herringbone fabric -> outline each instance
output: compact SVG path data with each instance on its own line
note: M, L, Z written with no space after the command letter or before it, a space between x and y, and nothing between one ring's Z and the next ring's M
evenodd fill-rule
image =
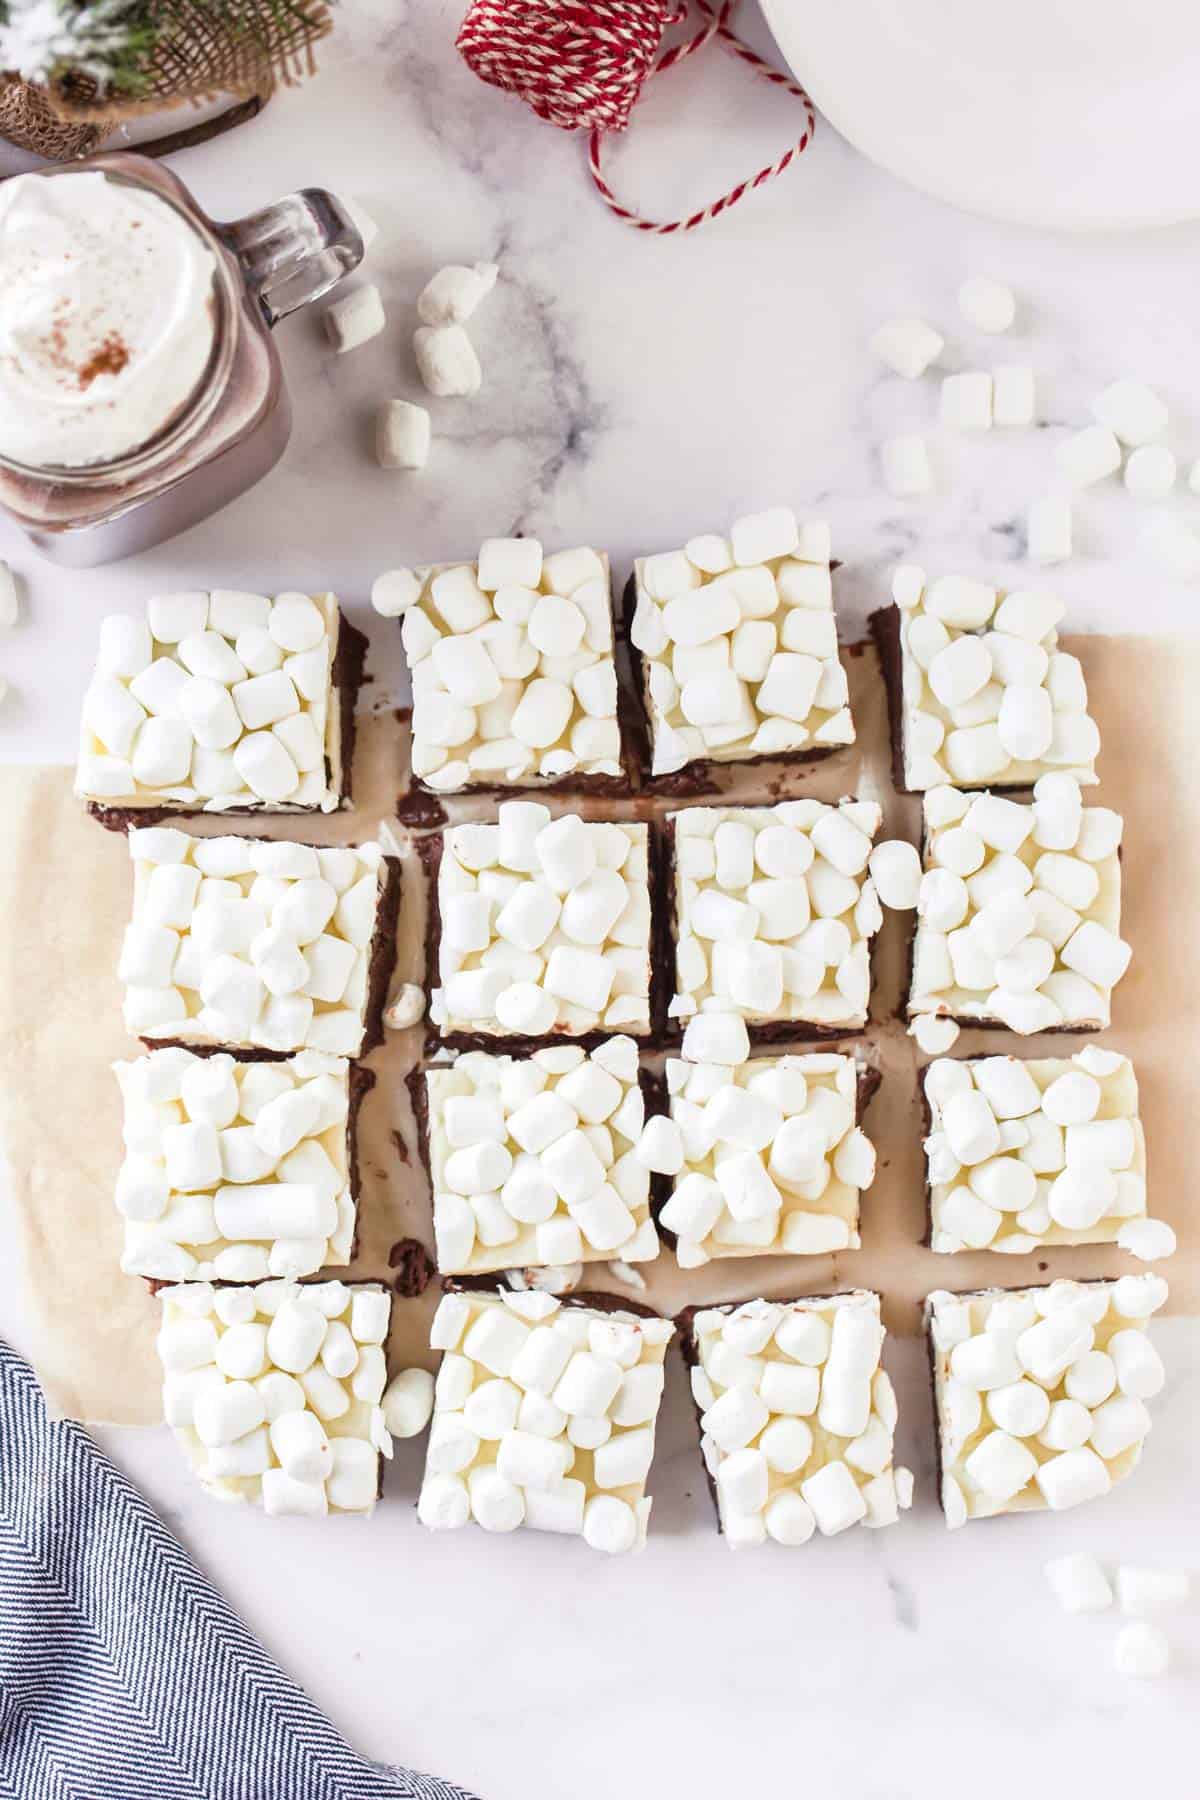
M277 1667L132 1486L74 1423L48 1421L39 1385L29 1366L0 1341L0 1795L6 1800L470 1800L459 1788L431 1776L377 1768L356 1755L300 1688Z

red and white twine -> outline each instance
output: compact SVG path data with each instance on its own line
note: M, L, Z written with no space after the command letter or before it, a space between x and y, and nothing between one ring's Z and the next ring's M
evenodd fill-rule
M615 215L638 230L661 235L690 230L716 217L788 168L810 144L815 126L813 107L805 91L788 76L764 61L731 30L730 22L739 0L692 0L703 20L698 29L659 54L665 30L687 17L687 0L678 5L664 0L474 0L456 39L461 54L480 79L521 97L539 116L564 129L589 131L588 166L597 191ZM668 221L648 220L617 199L600 171L604 133L624 130L645 83L686 59L715 38L764 79L801 102L807 118L802 135L777 159L706 206L685 217Z

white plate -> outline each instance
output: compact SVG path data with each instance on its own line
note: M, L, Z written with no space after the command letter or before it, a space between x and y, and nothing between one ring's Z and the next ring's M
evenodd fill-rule
M1191 0L1008 0L990 7L968 0L760 0L784 58L830 122L863 153L913 184L957 205L1018 222L1076 230L1161 225L1200 215L1200 7Z

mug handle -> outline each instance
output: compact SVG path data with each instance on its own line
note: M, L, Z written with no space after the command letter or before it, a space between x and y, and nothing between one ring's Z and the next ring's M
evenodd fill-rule
M237 259L250 290L270 327L299 308L320 298L361 263L365 250L358 230L338 198L325 190L313 188L298 191L243 219L218 227L218 235Z

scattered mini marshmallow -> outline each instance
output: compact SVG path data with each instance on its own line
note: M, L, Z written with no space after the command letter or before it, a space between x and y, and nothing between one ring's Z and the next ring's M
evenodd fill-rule
M1170 1659L1169 1642L1162 1630L1150 1623L1136 1622L1125 1626L1118 1632L1114 1645L1114 1664L1118 1672L1126 1677L1138 1679L1151 1679L1160 1677L1167 1673Z
M995 334L1007 331L1014 322L1016 307L1015 298L1011 288L990 278L974 277L965 280L959 288L958 299L960 311L969 324L986 333Z
M1031 426L1035 418L1035 378L1033 369L1027 365L1010 364L997 366L993 371L993 424L997 427L1013 428Z
M1165 403L1145 384L1131 379L1121 379L1111 384L1093 399L1091 410L1096 420L1128 447L1135 448L1159 438L1166 429L1169 415Z
M990 429L993 422L993 379L990 373L983 371L967 371L943 377L940 400L940 419L944 426L962 432L976 432Z
M1143 1617L1178 1609L1187 1603L1190 1589L1190 1576L1186 1570L1167 1570L1137 1565L1119 1565L1116 1572L1116 1598L1120 1611L1130 1617Z
M414 351L421 380L430 393L441 398L470 396L478 392L482 384L482 368L472 342L461 325L431 326L417 327L413 335Z
M384 1011L383 1018L384 1025L390 1030L402 1030L410 1028L424 1017L426 1004L424 990L419 984L404 983Z
M1105 1611L1112 1607L1114 1598L1112 1584L1095 1556L1081 1552L1053 1559L1044 1564L1044 1573L1054 1594L1065 1611L1074 1614Z
M926 441L920 434L903 434L884 441L880 451L882 470L885 484L891 493L898 498L909 498L929 492L932 486L932 477Z
M1027 514L1026 536L1027 540L1027 554L1032 561L1045 565L1054 565L1068 560L1072 554L1072 514L1069 500L1061 496L1051 495L1030 504Z
M1187 521L1166 509L1162 509L1153 516L1143 531L1143 541L1159 563L1171 573L1186 580L1200 574L1200 536Z
M1173 452L1165 446L1151 444L1134 449L1127 459L1123 476L1125 488L1139 499L1163 499L1174 489L1178 471L1177 461Z
M930 1014L921 1014L909 1025L908 1032L923 1053L930 1056L939 1056L947 1053L956 1042L960 1034L960 1028L954 1019Z
M386 1387L381 1401L385 1424L392 1437L406 1439L419 1435L429 1422L434 1407L434 1378L427 1370L415 1367L401 1370Z
M1177 1247L1177 1237L1172 1227L1164 1221L1151 1218L1131 1219L1122 1225L1117 1234L1117 1244L1139 1259L1146 1261L1160 1260L1174 1254Z
M417 301L417 312L423 324L430 326L461 325L470 317L495 286L499 267L493 263L476 263L471 266L452 264L439 269L425 286Z
M386 318L379 290L374 284L366 284L350 291L331 303L322 316L326 337L336 352L342 354L360 346L382 332L386 324Z
M875 332L870 341L872 350L893 371L908 380L917 380L939 356L945 343L939 333L923 321L915 319L902 319L886 323Z
M422 575L410 568L400 568L384 572L375 579L371 592L371 600L374 610L383 617L399 617L406 613L418 603L422 592Z
M431 424L429 412L422 406L400 399L385 401L376 416L375 443L377 460L382 468L414 470L425 467L431 444Z
M0 628L9 629L17 624L19 613L18 591L14 573L7 562L0 561Z
M1115 434L1104 425L1092 425L1077 431L1058 445L1056 455L1058 466L1074 487L1089 486L1117 472L1121 465L1121 447Z

